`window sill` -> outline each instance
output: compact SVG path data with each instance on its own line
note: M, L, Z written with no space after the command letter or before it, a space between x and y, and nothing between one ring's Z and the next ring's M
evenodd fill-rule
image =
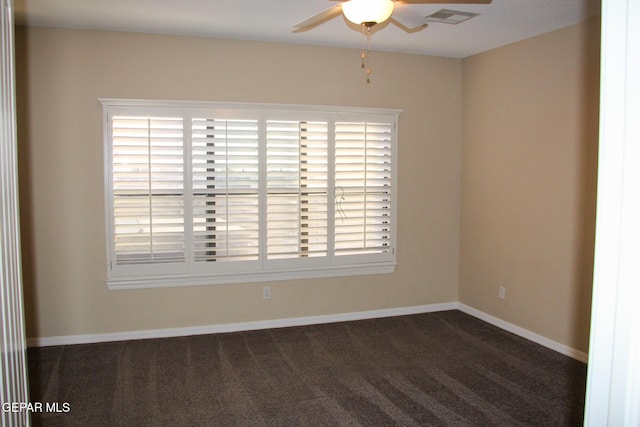
M362 275L393 273L396 265L393 261L382 263L342 266L326 267L315 269L281 270L267 272L263 271L257 272L214 275L163 275L139 277L109 278L106 283L109 290L119 290L176 287L214 285L225 284L288 280Z

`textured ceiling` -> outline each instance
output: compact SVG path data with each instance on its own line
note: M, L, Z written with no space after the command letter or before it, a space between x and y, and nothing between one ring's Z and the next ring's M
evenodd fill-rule
M310 30L296 33L292 31L293 25L335 4L326 0L109 0L14 0L17 23L25 25L189 35L316 45L359 48L362 42L359 27L350 23L340 16ZM409 34L389 22L374 27L371 49L461 58L577 23L599 14L600 0L494 0L490 5L465 5L443 4L404 6L423 17L442 9L451 9L480 14L475 18L456 25L432 23L424 30Z

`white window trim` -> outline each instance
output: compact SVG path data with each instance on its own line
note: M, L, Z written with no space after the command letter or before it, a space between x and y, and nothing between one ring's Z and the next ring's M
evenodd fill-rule
M208 285L330 277L392 273L396 265L397 207L397 122L401 110L390 109L278 104L229 103L177 101L112 99L105 98L99 99L103 109L105 223L107 254L107 285L110 290ZM162 273L162 268L153 269L159 274L147 275L114 275L110 267L114 259L112 229L113 225L111 180L112 168L110 153L110 144L109 111L120 107L141 107L173 109L214 110L260 111L263 116L274 117L282 112L315 113L326 115L339 115L354 118L376 115L388 116L393 122L391 153L391 227L390 252L379 257L379 261L372 262L371 257L354 255L348 256L335 256L329 253L330 265L315 266L311 264L300 268L294 263L280 263L273 260L266 262L264 252L259 263L260 267L257 271L252 268L239 270L234 268L216 274L191 272L177 274L173 272ZM329 164L329 175L334 177L334 165ZM267 227L264 215L261 220L261 228ZM333 215L329 215L329 221L333 223ZM330 144L332 152L334 146Z

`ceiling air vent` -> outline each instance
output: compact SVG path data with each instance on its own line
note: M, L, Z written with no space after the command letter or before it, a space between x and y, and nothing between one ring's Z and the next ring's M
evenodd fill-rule
M427 22L435 22L455 25L470 19L479 15L480 14L474 13L466 12L444 9L442 9L426 17Z

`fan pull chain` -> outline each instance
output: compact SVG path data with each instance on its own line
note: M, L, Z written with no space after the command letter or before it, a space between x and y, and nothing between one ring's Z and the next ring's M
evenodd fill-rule
M361 57L361 68L365 69L365 61L366 57L365 50L365 36L366 38L365 31L365 25L364 23L360 26L362 26L362 33L361 44L362 48Z
M366 83L368 84L370 83L371 67L371 52L370 48L371 34L371 26L367 26L367 65L366 70L367 76Z
M362 41L361 64L361 68L365 69L366 73L366 82L370 84L371 66L371 28L374 23L364 22L366 23L362 23ZM365 42L365 37L366 39L366 45Z

